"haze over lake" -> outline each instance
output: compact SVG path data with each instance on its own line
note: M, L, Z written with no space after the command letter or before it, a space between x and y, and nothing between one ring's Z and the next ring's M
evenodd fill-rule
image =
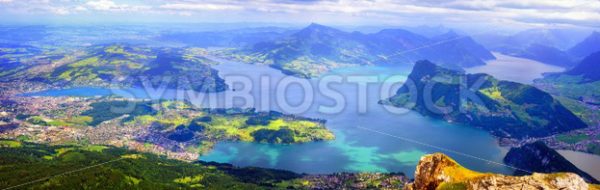
M464 69L469 73L486 73L491 75L499 79L512 81L527 84L531 84L534 79L542 78L544 73L560 72L565 70L563 68L542 63L533 60L505 55L500 53L494 52L493 55L498 59L488 61L486 65L469 68Z

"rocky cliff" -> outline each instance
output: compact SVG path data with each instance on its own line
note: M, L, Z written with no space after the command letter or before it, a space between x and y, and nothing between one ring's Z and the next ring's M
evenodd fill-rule
M573 173L559 173L545 174L535 173L531 175L518 177L514 176L508 176L497 174L476 172L463 167L454 160L443 154L439 153L428 155L421 158L415 172L415 178L414 182L407 185L405 189L410 190L454 189L569 189L574 190L595 189L596 186L587 184L584 179Z

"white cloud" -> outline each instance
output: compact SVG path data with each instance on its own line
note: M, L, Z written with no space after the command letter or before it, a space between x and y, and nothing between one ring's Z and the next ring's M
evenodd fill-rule
M85 4L89 9L100 11L142 11L151 9L151 7L149 6L136 6L124 4L118 4L113 1L109 0L98 0L94 1L90 1Z
M325 19L334 22L352 22L356 20L372 24L404 21L408 22L419 21L425 24L439 24L445 22L484 23L494 22L536 24L545 24L555 22L567 24L579 24L583 23L587 26L600 26L600 0L594 0L367 0L322 0L304 1L282 0L256 0L252 1L238 0L92 0L88 1L74 0L0 0L0 15L4 12L39 13L47 13L61 15L75 15L85 12L105 12L113 14L134 13L159 15L179 15L184 16L201 15L228 20L247 21L251 18L255 21L263 21L268 22L274 19L285 22L287 20L307 22L320 22Z
M88 9L86 7L82 6L77 6L73 9L76 11L87 11Z
M93 9L98 10L105 10L118 9L119 7L113 1L107 0L100 0L98 1L91 1L86 3L87 6Z
M177 3L173 4L164 4L159 7L163 9L180 10L205 11L208 10L214 11L233 10L243 10L243 7L235 5L220 4L204 3L195 4L191 3Z
M53 13L57 15L66 15L70 14L70 12L67 8L63 7L50 7L49 10Z

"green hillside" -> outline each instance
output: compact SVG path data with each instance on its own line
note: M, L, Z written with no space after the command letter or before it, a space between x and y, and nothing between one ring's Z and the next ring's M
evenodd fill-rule
M167 88L192 89L203 92L216 92L228 89L223 79L218 76L218 72L210 67L214 62L204 57L202 53L195 49L157 48L142 46L119 44L91 46L84 51L77 54L68 56L64 59L55 61L55 66L40 66L41 72L35 72L35 76L30 79L30 81L47 83L56 86L63 87L68 86L72 87L81 86L99 86L103 87L112 86L124 87L141 86L158 86L164 83Z
M584 122L549 94L532 86L506 81L498 80L486 74L465 74L461 72L446 69L438 66L428 61L418 61L408 78L416 85L416 91L411 91L411 86L405 85L398 90L397 94L386 102L396 106L409 107L427 116L443 119L447 121L463 123L488 130L496 136L520 138L547 136L561 132L588 127ZM415 105L411 106L411 98L416 98ZM474 86L477 89L468 89ZM477 97L468 96L471 94Z

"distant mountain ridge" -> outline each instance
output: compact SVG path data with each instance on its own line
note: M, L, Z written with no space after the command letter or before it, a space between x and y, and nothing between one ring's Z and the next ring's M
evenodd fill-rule
M571 48L568 51L570 54L578 58L582 58L587 56L595 52L596 52L600 51L600 32L594 32L582 41Z
M510 46L514 48L521 48L529 46L533 44L539 44L555 48L562 51L567 50L583 40L585 35L589 35L589 31L584 30L557 28L537 28L535 29L530 29L511 34L511 33L506 34L502 33L488 33L475 36L476 39L484 46L492 50L505 46Z
M535 43L525 46L527 47L517 47L507 46L496 49L504 54L516 57L519 57L533 60L548 64L567 68L571 67L575 64L572 57L566 52L551 46Z
M583 40L582 36L588 35L588 31L572 29L530 29L506 36L496 35L484 35L477 37L486 47L493 51L512 56L535 60L546 64L569 68L573 67L581 57L588 55L578 56L574 55L569 49Z
M486 74L468 74L443 68L428 61L418 61L407 78L414 83L414 88L406 84L400 88L394 96L382 102L400 107L408 107L424 115L452 122L464 123L473 126L482 128L499 137L524 138L531 137L543 137L558 133L588 127L585 123L547 93L531 86L508 81L498 80ZM464 85L469 88L480 83L480 87L472 91L479 101L465 100Z
M583 83L584 82L594 82L600 80L600 51L593 53L583 59L580 63L570 70L569 70L563 73L565 74L570 75L579 75L583 77L584 79Z
M419 25L421 26L405 27L401 27L407 30L413 32L411 33L416 33L422 36L429 37L434 37L451 31L454 29L451 29L442 25Z
M165 33L158 37L157 39L177 42L198 47L241 47L251 45L260 42L273 40L289 34L296 30L285 29L287 28L269 27L261 27L259 28L247 28L231 30L219 31L186 32Z
M449 68L455 68L470 67L480 65L484 65L486 60L496 59L489 51L467 36L460 36L452 32L432 38L428 38L402 29L385 29L376 33L366 34L358 32L346 32L333 28L313 23L307 27L291 35L272 41L261 42L234 53L245 55L244 60L252 62L267 64L289 73L305 77L314 77L328 70L345 65L362 65L408 63L421 59L428 59L433 60Z
M565 50L569 48L578 43L582 39L578 36L586 35L586 33L584 32L565 29L546 29L543 28L539 29L533 29L522 31L508 37L506 44L511 45L525 47L532 44L542 44L547 46L554 47L560 50Z

